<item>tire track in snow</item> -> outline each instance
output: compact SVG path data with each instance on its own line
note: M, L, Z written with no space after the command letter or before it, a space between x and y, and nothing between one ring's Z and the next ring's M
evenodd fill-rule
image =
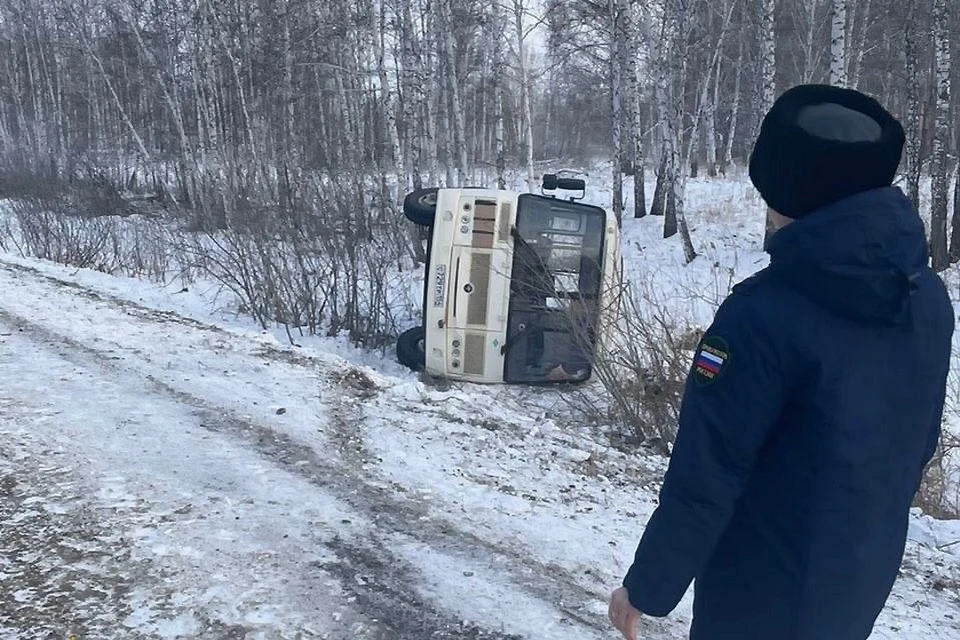
M193 409L205 429L239 438L268 461L329 491L361 513L384 533L398 533L450 555L484 567L491 575L502 576L588 630L605 634L609 629L606 618L584 607L604 596L587 589L559 567L547 565L469 532L430 510L430 501L393 486L389 482L364 479L354 467L359 457L350 453L351 446L360 443L357 404L376 392L376 386L358 371L326 373L327 382L338 391L325 398L336 432L337 458L333 459L279 431L254 422L236 412L174 387L126 361L114 352L102 350L49 329L18 314L0 308L0 322L26 332L41 343L67 350L63 357L138 376L161 393ZM388 631L383 639L417 637L448 639L504 640L517 637L467 626L416 597L415 570L390 552L381 541L371 539L339 546L339 562L325 568L333 573L388 566L404 567L391 575L398 583L388 590L382 582L344 584ZM160 311L16 264L0 261L5 270L43 280L96 303L105 303L147 323L172 323L241 340L241 335L167 311ZM256 355L301 366L329 366L330 360L263 345ZM127 350L132 359L143 355Z

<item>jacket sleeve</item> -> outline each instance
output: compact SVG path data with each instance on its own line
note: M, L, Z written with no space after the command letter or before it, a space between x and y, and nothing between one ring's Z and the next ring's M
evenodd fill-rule
M786 396L790 377L787 353L790 337L783 335L787 328L774 326L769 313L762 313L760 296L733 293L722 305L696 351L682 400L677 438L660 494L659 505L650 519L636 551L634 561L623 582L633 606L646 615L664 617L674 609L711 554L728 523L760 451L779 416Z

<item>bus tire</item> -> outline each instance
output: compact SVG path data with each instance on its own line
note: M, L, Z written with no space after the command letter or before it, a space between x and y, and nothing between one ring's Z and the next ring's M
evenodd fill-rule
M418 225L429 227L433 226L436 214L437 199L439 188L430 188L413 191L405 197L403 204L403 212L406 218Z
M398 336L396 348L397 358L399 363L414 371L422 371L425 367L425 329L421 326L409 329Z

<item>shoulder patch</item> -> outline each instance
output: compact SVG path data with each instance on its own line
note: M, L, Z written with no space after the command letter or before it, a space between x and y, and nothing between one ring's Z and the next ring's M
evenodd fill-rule
M701 386L713 383L722 375L728 365L730 357L729 345L726 340L719 336L708 336L702 340L695 354L693 375L696 382Z

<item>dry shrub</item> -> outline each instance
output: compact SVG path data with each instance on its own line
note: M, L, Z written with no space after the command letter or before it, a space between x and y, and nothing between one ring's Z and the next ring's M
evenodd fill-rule
M957 488L958 473L960 465L957 460L957 455L960 450L960 438L944 430L933 457L924 472L920 487L914 499L914 505L933 517L943 519L953 519L960 518L960 493Z
M691 325L657 294L654 288L635 283L624 285L618 299L619 313L607 316L608 320L603 327L602 348L594 363L594 375L604 388L610 414L623 427L627 441L646 444L666 453L675 438L681 400L692 354L702 334L699 328Z
M79 267L162 280L178 277L187 283L201 274L210 277L237 296L241 311L249 314L265 328L274 322L300 333L346 335L358 346L377 347L391 343L397 327L393 309L419 308L406 298L414 253L411 249L412 228L390 205L381 181L359 168L348 175L321 175L286 166L268 167L246 157L207 169L174 166L175 188L169 191L154 166L152 192L137 188L137 172L111 177L93 165L70 172L66 177L48 180L35 168L0 170L0 185L18 196L0 223L0 247L15 246L21 254Z
M913 503L925 512L937 518L960 518L960 458L960 435L952 431L960 422L960 371L955 365L949 374L940 441L932 458L925 470L919 490ZM960 361L960 346L955 339L951 356L954 363Z
M234 216L227 230L209 232L197 236L193 245L193 262L237 297L244 312L251 314L263 328L277 323L304 334L346 335L358 346L379 347L391 342L397 330L392 311L407 288L402 285L411 267L403 218L381 212L382 205L370 199L368 182L354 177L323 177L308 180L308 185L282 193L281 203L259 198L256 212L249 208L244 216Z
M161 221L137 216L125 218L103 215L91 216L79 214L61 198L29 198L12 201L10 205L13 220L7 220L5 227L6 244L16 246L22 255L48 260L75 267L92 269L108 273L164 280L175 263L171 250L170 231Z

